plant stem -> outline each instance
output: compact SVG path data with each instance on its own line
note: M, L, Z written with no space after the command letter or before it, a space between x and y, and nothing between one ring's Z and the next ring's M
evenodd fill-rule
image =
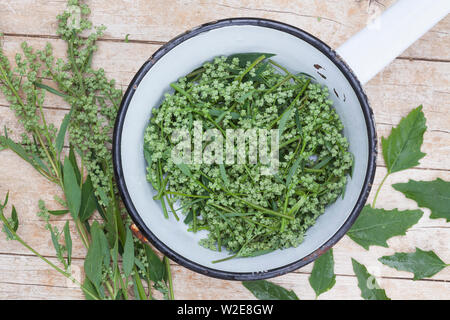
M85 248L89 249L89 239L87 235L86 236L85 228L81 222L82 221L78 218L76 219L74 219L75 224L78 232Z
M134 281L136 285L137 290L140 300L147 300L148 298L146 294L145 290L142 284L141 280L139 276L138 270L137 269L135 264L134 267ZM150 287L149 290L151 289Z
M5 226L8 230L14 237L14 239L20 243L26 248L55 270L67 278L80 287L80 289L84 291L87 295L91 296L93 299L98 300L97 296L91 292L87 289L70 274L66 272L54 264L44 257L34 249L30 246L19 236L17 234L9 224L7 220L3 214L3 210L4 209L0 208L0 218Z
M375 208L376 201L378 197L380 190L390 173L388 171L382 180L376 192L374 199L372 203L372 208Z
M168 288L169 290L168 295L170 300L174 300L173 284L171 271L169 258L168 259L165 255L163 259L166 267L166 271L168 280Z
M82 76L77 65L74 55L73 44L73 35L72 37L72 41L68 41L69 51L70 60L73 67L73 70L77 77L80 85L82 95L85 95L86 93Z
M166 194L168 194L182 196L196 198L208 199L211 197L209 196L197 195L187 194L171 191L167 191Z
M242 73L242 74L235 78L239 81L240 82L241 82L245 75L252 70L255 66L266 58L265 55L263 55L259 57Z

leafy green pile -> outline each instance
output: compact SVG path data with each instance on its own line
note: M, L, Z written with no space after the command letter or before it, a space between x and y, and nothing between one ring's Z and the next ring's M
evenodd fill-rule
M353 157L348 151L348 142L342 134L343 126L328 97L328 89L302 74L293 74L269 59L273 54L248 53L216 58L170 85L174 90L172 94L167 93L160 107L152 109L152 116L145 134L145 154L148 164L148 179L158 192L154 199L160 199L164 213L168 217L167 204L178 220L174 202L179 202L192 232L203 230L209 231L208 236L199 243L208 248L221 251L223 247L241 257L258 255L282 248L295 247L302 242L305 231L315 223L316 218L324 212L325 207L342 195L353 163ZM225 141L229 133L228 129L277 129L279 134L279 168L275 174L263 175L261 171L265 164L246 161L232 164L219 160L210 165L203 155L203 162L176 163L171 155L176 143L171 137L176 130L187 130L192 138L198 121L204 129L216 129ZM202 151L212 142L206 138L202 142ZM247 144L246 154L250 156Z
M138 299L153 299L152 288L159 290L165 297L173 298L169 262L167 258L162 261L150 247L132 236L129 219L121 204L114 179L110 149L112 130L122 95L121 90L115 88L115 81L106 79L104 69L94 69L91 64L96 47L96 40L101 37L105 27L100 27L86 36L92 28L91 22L86 18L90 9L80 1L69 0L69 9L59 16L57 33L67 44L67 60L55 59L50 43L42 50L35 50L26 44L22 44L23 54L17 54L15 58L16 66L12 66L0 47L0 88L24 129L20 143L9 138L7 127L0 139L0 149L9 149L35 168L41 175L58 186L64 193L66 199L55 198L64 209L51 211L40 199L38 216L45 220L60 265L51 262L27 244L18 233L19 217L13 205L10 219L5 216L8 194L0 209L0 221L8 238L19 242L57 271L78 285L88 299L126 299L134 297ZM71 106L59 128L47 121L44 105L47 92L60 96ZM74 226L88 253L84 263L85 279L75 279L72 275L72 245L71 226ZM51 216L66 215L70 215L62 231L52 224ZM99 214L95 220L91 219L96 210ZM64 146L67 132L69 147ZM45 78L52 81L43 83Z

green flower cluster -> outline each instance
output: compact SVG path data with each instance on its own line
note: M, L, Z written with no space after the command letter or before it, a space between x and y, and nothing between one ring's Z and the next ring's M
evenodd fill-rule
M61 59L54 60L51 46L47 46L40 54L40 58L45 64L42 76L48 76L55 80L62 91L68 93L65 97L75 111L72 116L71 123L69 128L70 140L76 149L83 157L84 165L89 173L96 195L99 199L100 204L107 206L109 201L111 180L113 179L112 156L109 149L111 145L111 136L122 95L122 91L116 88L115 80L108 80L103 69L95 69L91 67L93 54L97 49L96 40L104 34L105 26L99 26L86 37L81 36L87 31L92 29L92 24L86 17L90 12L88 6L76 0L70 0L68 6L69 10L58 16L58 25L57 34L68 43L67 55L69 59L65 62Z
M293 74L264 55L240 54L228 57L217 57L171 85L176 91L166 94L160 108L152 108L152 115L144 137L148 179L158 192L154 199L160 200L165 214L168 205L178 219L177 211L184 212L190 231L208 230L207 237L199 241L201 245L214 250L225 248L237 256L253 256L279 249L298 246L303 240L305 232L325 210L326 206L332 203L343 193L353 161L347 140L342 134L343 126L327 95L329 89L311 81L311 77L301 74ZM218 129L225 137L227 129L279 129L279 166L277 174L264 175L260 172L264 164L176 164L170 155L174 145L171 136L174 131L186 129L192 134L195 121L202 121L203 129ZM204 148L212 141L203 141ZM175 210L175 203L180 204L179 208Z

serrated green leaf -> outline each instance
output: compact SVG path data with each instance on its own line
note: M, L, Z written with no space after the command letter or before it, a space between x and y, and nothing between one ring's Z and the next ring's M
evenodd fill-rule
M82 196L80 187L77 181L77 178L74 169L70 160L66 157L64 161L63 172L63 176L64 194L65 194L68 207L74 219L78 217L81 205L81 196Z
M122 263L124 273L127 277L130 275L134 265L134 244L132 235L131 230L127 229L126 239L124 247L124 252L122 256L123 261L123 265Z
M253 281L243 281L242 283L257 299L264 300L300 300L297 296L292 290L288 290L280 286L268 281L264 280L257 280Z
M426 120L422 111L422 106L417 107L419 108L414 109L405 117L401 120L398 126L392 129L391 133L387 139L382 136L382 148L384 160L388 169L388 173L392 173L411 168L419 164L419 160L426 155L420 151L423 140L423 135L426 129Z
M376 281L375 277L370 274L367 270L365 266L361 264L352 258L352 263L354 272L358 280L358 287L360 288L362 297L367 300L391 300L386 296L385 290L381 289Z
M422 210L410 210L400 211L396 209L391 210L375 209L367 205L366 205L361 212L357 220L347 234L351 239L363 247L368 250L371 245L376 245L384 247L388 247L387 240L395 236L404 235L408 229L419 221L423 214Z
M315 260L313 269L311 274L309 278L309 282L311 286L315 292L317 297L321 294L329 290L335 285L336 281L336 276L334 272L334 262L333 251L334 250L330 249Z
M416 247L416 251L413 253L396 253L390 256L384 256L378 259L380 262L386 265L396 269L400 271L406 271L414 273L414 280L417 280L431 277L449 265L445 263L432 251L424 251Z
M65 245L67 253L67 261L68 265L71 265L72 249L72 241L70 233L69 225L69 221L67 221L65 225L63 230L64 232Z
M431 210L431 214L430 218L435 219L444 218L448 222L450 222L450 182L438 178L433 181L418 181L410 180L406 183L399 183L392 185L393 188L401 192L408 198L413 200L421 207L429 208Z

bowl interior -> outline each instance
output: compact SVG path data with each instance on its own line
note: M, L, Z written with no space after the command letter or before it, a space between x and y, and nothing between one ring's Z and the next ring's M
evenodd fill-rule
M246 272L262 272L284 266L302 259L319 248L337 233L349 217L360 195L365 180L369 157L369 145L366 121L357 96L349 82L339 69L326 55L309 43L289 33L264 26L248 25L230 25L201 33L182 42L164 54L148 71L137 86L128 106L121 134L121 157L124 181L131 200L138 214L151 233L173 252L199 265L218 270L235 273ZM350 151L355 155L354 173L347 185L344 199L339 198L336 202L328 207L323 215L319 217L315 225L308 230L303 243L295 248L280 250L258 257L234 259L213 265L212 261L227 257L230 253L225 251L217 252L201 247L197 242L206 235L200 231L196 234L187 231L187 227L182 221L178 222L171 216L168 220L164 218L160 204L152 199L155 192L146 179L146 164L143 154L143 135L151 114L151 109L160 105L164 93L171 91L168 85L198 67L204 62L220 55L227 55L244 52L264 52L277 54L273 59L291 71L307 73L314 76L318 82L329 87L330 97L345 127L344 132L350 143Z

